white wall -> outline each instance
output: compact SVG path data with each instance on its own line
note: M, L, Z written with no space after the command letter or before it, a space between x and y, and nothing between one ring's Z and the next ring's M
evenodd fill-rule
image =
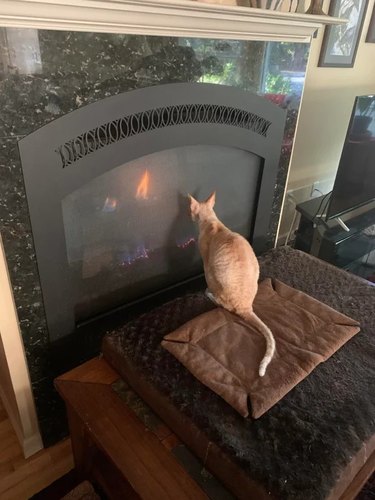
M317 67L324 30L320 30L318 36L312 43L299 119L287 186L287 191L293 190L298 203L310 197L312 183L318 180L324 181L318 187L325 192L329 191L335 176L354 101L356 95L375 93L375 43L365 43L365 40L372 11L374 7L374 0L370 0L368 6L354 67L350 68L329 68ZM291 220L294 212L292 202L286 198L282 215L279 236L281 240L290 226ZM325 1L324 9L328 12L329 1Z

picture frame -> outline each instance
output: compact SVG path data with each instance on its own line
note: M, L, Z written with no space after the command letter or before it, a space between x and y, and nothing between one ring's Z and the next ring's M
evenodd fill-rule
M324 67L349 68L353 67L362 30L368 2L368 0L332 0L329 9L329 15L349 20L347 24L341 25L335 25L327 26L325 30L318 65L320 67Z
M366 38L366 40L364 40L368 43L375 43L375 6L374 6L370 21Z

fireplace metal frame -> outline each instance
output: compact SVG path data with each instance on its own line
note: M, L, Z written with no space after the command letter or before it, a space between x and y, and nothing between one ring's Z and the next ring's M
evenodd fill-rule
M182 84L178 83L145 88L110 97L70 113L41 128L19 141L19 147L47 320L51 340L56 340L73 333L76 327L74 317L74 299L66 270L67 260L61 200L66 196L94 178L120 165L145 155L172 148L193 145L219 145L242 149L257 155L263 159L259 182L258 203L253 223L252 244L257 253L261 253L265 248L267 233L269 228L286 115L286 111L258 96L237 88L208 84Z

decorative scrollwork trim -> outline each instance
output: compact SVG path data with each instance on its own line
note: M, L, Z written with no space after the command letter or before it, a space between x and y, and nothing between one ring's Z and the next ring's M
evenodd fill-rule
M187 124L217 124L234 126L247 129L266 138L271 122L253 113L237 108L222 105L210 104L185 104L157 108L126 116L101 125L80 135L58 147L56 151L60 156L63 169L82 158L106 146L139 134L162 128Z

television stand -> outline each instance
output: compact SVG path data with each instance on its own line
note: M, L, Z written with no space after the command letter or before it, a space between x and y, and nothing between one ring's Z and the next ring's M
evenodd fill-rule
M319 197L297 205L296 209L301 215L299 226L296 233L295 248L315 256L336 266L347 270L366 278L375 274L375 208L371 208L365 212L344 222L339 218L326 221L316 215L323 197Z

